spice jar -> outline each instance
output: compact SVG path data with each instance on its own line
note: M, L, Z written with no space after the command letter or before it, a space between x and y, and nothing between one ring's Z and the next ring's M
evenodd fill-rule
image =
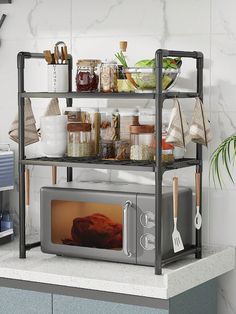
M135 160L153 160L154 158L154 126L152 125L145 125L133 126L134 125L130 126L131 148L130 155L130 159Z
M101 113L100 113L98 108L81 108L81 118L82 122L91 124L91 143L92 141L91 148L91 155L97 155L99 154L100 144L100 135L101 117Z
M68 134L67 155L70 157L81 157L90 156L91 154L91 124L89 123L68 123L67 128Z
M129 160L130 158L130 141L128 140L121 140L119 141L115 141L114 143L115 159L120 160Z
M120 117L119 113L117 109L112 109L106 108L105 111L101 111L101 130L100 128L101 139L108 140L119 140L120 138Z
M174 161L174 146L168 143L166 143L166 136L162 136L162 162L165 163L173 163Z
M93 92L98 90L99 78L98 72L97 68L101 61L99 60L87 59L89 60L78 60L77 65L76 83L77 91L80 92Z
M101 140L100 157L103 159L113 159L115 158L114 143L112 140Z
M67 115L68 121L69 122L82 122L81 119L81 109L76 107L67 107L64 112L65 115Z
M118 67L116 62L112 61L113 62L104 62L101 64L100 71L100 91L103 92L117 92L117 77Z
M120 139L124 139L129 140L130 138L130 125L139 125L139 113L138 109L124 108L126 109L120 110L119 109L120 119Z

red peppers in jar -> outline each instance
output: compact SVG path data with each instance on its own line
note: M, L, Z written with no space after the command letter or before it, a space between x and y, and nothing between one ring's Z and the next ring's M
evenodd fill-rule
M100 60L95 60L90 59L86 60L78 60L77 65L76 83L77 91L80 92L93 92L98 91L99 77L97 73L97 67L100 62Z

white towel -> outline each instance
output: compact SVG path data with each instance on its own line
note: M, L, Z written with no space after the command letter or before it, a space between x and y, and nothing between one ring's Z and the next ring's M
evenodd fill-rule
M177 98L175 98L174 101L174 106L171 113L170 122L167 131L166 142L172 144L172 145L177 147L186 148L186 146L190 141L191 139L189 133L189 128L188 123L184 114L181 110L180 104Z
M206 115L203 104L200 98L196 98L196 101L193 116L192 122L190 128L190 135L193 142L203 145L208 146L208 144L212 139L213 138L210 126L210 123L206 116Z

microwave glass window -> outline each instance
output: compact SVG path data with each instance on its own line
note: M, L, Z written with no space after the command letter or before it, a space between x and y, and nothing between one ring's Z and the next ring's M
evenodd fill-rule
M52 200L51 205L52 243L101 249L116 250L122 250L122 206L117 204L112 204L72 201Z

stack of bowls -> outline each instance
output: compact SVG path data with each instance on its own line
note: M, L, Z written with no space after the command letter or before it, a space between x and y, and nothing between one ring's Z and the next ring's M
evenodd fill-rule
M67 116L63 115L58 115L56 116L49 116L41 117L40 121L41 135L41 145L43 153L48 157L62 157L65 155L67 147Z

